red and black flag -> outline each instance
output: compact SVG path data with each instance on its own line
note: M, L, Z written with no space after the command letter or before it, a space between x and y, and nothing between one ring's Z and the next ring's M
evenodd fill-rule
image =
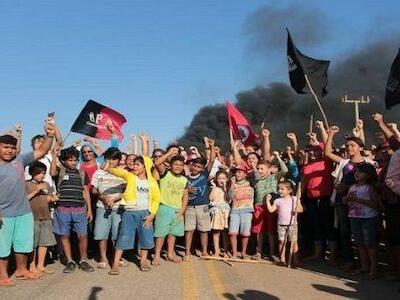
M390 109L395 105L400 103L400 49L395 59L392 64L390 71L388 80L386 85L385 102L386 109Z
M89 100L78 116L71 129L71 131L99 139L106 140L113 138L110 132L110 127L113 127L117 136L119 140L123 140L122 127L127 121L125 117L121 114L110 108L103 105L92 100Z
M256 141L256 137L248 121L234 105L228 101L226 105L227 105L227 109L228 117L229 127L233 135L233 138L237 140L241 140L245 146L253 145Z
M327 93L326 87L328 82L327 73L330 61L311 58L303 54L298 50L293 42L288 29L286 29L288 34L287 47L287 56L289 73L290 83L292 87L297 93L302 94L308 93L305 75L306 75L313 90L317 96L322 97L326 95Z

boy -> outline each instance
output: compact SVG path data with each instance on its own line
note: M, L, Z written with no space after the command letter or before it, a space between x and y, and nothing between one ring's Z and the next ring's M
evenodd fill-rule
M153 262L155 266L160 265L160 255L165 238L168 234L167 245L168 243L167 260L177 263L182 261L177 257L174 249L176 237L183 236L184 232L183 216L188 202L188 179L183 175L184 167L184 158L179 155L179 147L175 146L170 146L166 154L155 160L155 165L160 175L160 190L161 196L160 205L155 218L155 231L154 235L156 239L155 254ZM164 163L168 159L170 159L170 170L166 170Z
M252 214L254 210L253 206L254 198L254 190L250 185L249 181L246 180L246 168L239 166L234 171L235 183L232 184L230 195L232 206L230 217L229 232L232 249L232 254L233 258L238 258L237 247L237 236L240 232L242 239L242 257L243 259L247 258L247 247L251 231Z
M52 144L55 132L55 126L51 124L45 124L46 135L42 144L37 150L23 155L17 155L17 139L10 135L6 135L0 136L0 213L2 216L2 221L0 225L0 286L12 286L16 284L9 277L7 272L8 264L8 258L11 252L11 248L14 249L16 261L16 270L15 274L17 278L28 279L38 279L37 275L30 272L27 268L27 254L32 252L33 248L33 242L34 220L28 200L25 188L24 175L24 167L33 161L39 159L48 152Z
M122 210L120 207L120 201L126 187L125 181L119 177L116 176L101 169L98 169L93 175L91 183L93 195L98 196L98 200L96 204L96 214L94 230L94 240L99 240L100 260L96 268L105 269L107 266L107 245L109 236L111 231L111 238L114 246L117 239L119 226L121 219ZM118 166L122 156L121 152L116 148L112 147L105 151L103 155L110 168L114 168ZM122 260L121 264L126 264Z
M62 150L59 157L61 164L58 169L55 158L52 162L51 167L51 176L58 176L58 183L57 187L59 192L59 201L54 213L53 226L54 233L60 236L61 244L67 261L66 266L63 271L65 273L71 273L75 271L76 265L72 259L71 246L69 237L72 228L77 235L79 240L79 245L80 259L79 268L86 272L93 272L94 268L87 263L87 249L88 245L87 230L88 222L91 222L93 218L91 206L91 202L88 188L84 183L85 179L83 174L77 168L79 155L79 151L75 147L70 147Z
M52 223L49 204L58 200L58 196L52 193L52 189L48 183L44 181L47 171L47 166L39 161L36 161L29 165L29 174L32 179L26 182L26 188L28 195L28 197L34 218L34 247L33 258L29 268L32 273L52 274L53 272L45 268L45 260L48 247L56 245L56 241L53 232ZM36 262L36 257L37 259L37 265Z
M196 228L200 233L202 252L203 257L209 254L207 253L208 237L208 233L211 229L211 221L209 209L209 201L208 197L209 193L209 185L208 181L209 175L214 163L215 157L214 140L207 140L211 151L210 155L210 159L207 165L207 160L203 157L198 157L190 161L189 169L190 173L187 177L189 184L188 193L189 191L189 196L188 205L185 211L185 255L184 260L189 260L191 255L191 249L194 232ZM206 164L208 169L205 170Z

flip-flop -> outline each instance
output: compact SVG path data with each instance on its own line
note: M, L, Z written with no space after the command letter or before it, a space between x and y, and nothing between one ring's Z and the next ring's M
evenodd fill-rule
M26 272L22 275L16 275L15 278L19 280L35 280L39 279L39 276L34 274L34 273L28 271Z
M42 270L38 269L39 272L43 274L49 274L47 275L53 274L56 272L53 270L46 269Z
M167 261L175 263L180 263L183 261L175 256L173 257L175 258L170 259L172 258L167 257Z
M186 255L183 257L183 261L187 262L191 260L191 255Z
M145 264L144 264L140 266L140 270L143 272L147 272L151 270L151 268L147 263Z
M11 287L15 286L15 282L10 278L4 278L6 279L1 279L0 282L0 287Z
M100 262L97 264L97 268L100 269L106 269L107 267L107 262Z
M119 275L120 274L119 270L115 269L111 269L108 273L110 275Z
M122 267L128 267L129 265L130 264L126 261L122 259L121 259L119 263L119 266Z

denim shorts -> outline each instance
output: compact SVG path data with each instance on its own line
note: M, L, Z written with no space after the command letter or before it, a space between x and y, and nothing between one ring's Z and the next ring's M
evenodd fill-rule
M66 207L60 206L55 209L53 219L53 232L58 235L63 236L70 236L71 229L79 236L83 236L87 235L87 228L88 224L86 212L86 207Z
M8 257L11 252L11 248L13 248L14 252L21 253L28 253L32 252L33 248L34 240L34 220L33 216L31 212L20 216L10 217L3 217L2 222L4 223L0 227L0 258Z
M229 230L229 234L231 235L235 235L240 233L241 236L246 237L250 237L251 233L252 222L253 212L246 208L247 209L232 209L230 215Z
M378 229L378 217L374 217L372 218L350 218L351 228L352 233L355 239L358 246L363 246L372 247L377 246L378 240L377 241Z
M149 215L149 210L141 210L139 211L124 211L122 215L120 226L120 230L118 236L116 244L116 249L127 250L134 249L136 232L138 236L138 244L141 249L152 249L154 246L154 233L153 224L149 227L144 227L144 218Z
M119 227L121 221L121 217L123 210L119 208L119 209L115 210L111 209L106 209L103 207L96 207L96 216L94 230L94 240L108 240L111 231L111 238L113 241L117 240Z

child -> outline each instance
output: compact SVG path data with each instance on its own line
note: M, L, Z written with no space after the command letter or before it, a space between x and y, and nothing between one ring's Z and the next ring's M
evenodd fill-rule
M213 186L209 196L210 203L211 207L210 211L211 215L211 228L213 232L214 256L220 256L221 251L219 246L220 242L220 234L222 233L223 244L226 257L228 250L228 239L226 229L228 229L228 221L230 209L227 192L228 175L225 171L221 170L216 173L215 180L215 186Z
M189 168L190 173L187 177L189 185L188 192L189 190L189 196L188 205L185 211L185 255L184 260L190 260L192 242L195 229L201 232L200 233L202 252L203 257L209 254L207 253L208 237L208 233L211 229L211 222L209 210L209 185L208 178L215 159L214 140L207 140L211 150L210 158L206 171L205 168L207 164L207 159L201 156L193 159L190 163Z
M114 245L118 235L118 231L121 220L122 211L120 208L121 198L126 186L125 181L120 178L101 169L99 169L94 172L91 183L92 189L92 194L98 199L96 205L96 213L94 231L94 240L99 241L100 261L97 265L97 268L104 269L107 267L107 246L110 233L111 231L111 239ZM103 155L110 168L113 168L118 166L122 155L118 148L111 147L105 151ZM125 265L125 261L121 261L121 265Z
M61 150L60 157L61 165L58 169L55 158L52 162L51 171L51 176L58 176L58 183L57 187L59 192L59 201L54 213L53 226L54 233L60 236L63 251L67 260L67 264L63 271L65 273L71 273L75 271L76 265L72 259L71 246L69 236L72 228L77 235L79 240L80 261L79 268L86 272L93 272L94 268L87 263L87 251L88 245L87 230L88 222L92 221L93 217L92 213L90 196L88 188L84 183L85 181L84 174L77 169L79 154L78 150L73 147Z
M184 235L184 228L183 217L188 201L188 183L187 178L183 175L184 167L184 158L179 155L179 147L175 146L171 146L167 152L155 161L156 167L161 176L160 183L161 201L155 220L155 231L154 235L156 238L155 255L152 263L156 266L160 265L160 256L166 235L168 236L167 245L168 243L167 260L177 263L182 261L176 256L175 249L175 238ZM164 163L170 157L170 170L166 170Z
M229 234L231 242L233 259L238 257L237 248L237 236L240 232L242 239L242 257L243 259L247 258L247 246L251 232L252 212L253 214L254 191L250 184L246 179L246 169L243 167L237 167L234 171L235 183L232 184L230 195L232 206L230 214Z
M53 232L52 223L49 204L58 200L58 195L53 195L49 184L44 181L46 175L47 169L46 165L38 161L34 161L29 167L29 174L32 179L26 182L26 188L28 195L28 197L34 218L34 245L33 258L30 267L30 272L37 273L50 274L54 272L46 269L44 265L47 251L47 247L56 245L56 241ZM36 257L37 259L37 265L36 262Z
M291 250L293 250L293 258L295 265L299 265L298 255L297 257L298 249L298 242L297 244L298 237L297 214L303 212L303 208L300 202L301 201L292 195L293 189L292 183L288 181L281 181L278 186L278 191L280 198L276 199L271 205L272 195L267 196L267 210L272 213L278 210L278 222L277 228L279 245L280 261L280 265L286 265L286 243L289 239L291 243Z
M120 261L124 250L129 250L134 248L136 231L137 232L140 251L140 271L150 271L150 267L147 261L148 251L154 247L154 238L153 221L156 215L160 201L160 192L157 181L152 177L151 172L152 162L151 158L139 156L133 159L132 173L127 170L119 168L107 168L107 170L113 174L126 180L127 186L121 204L124 208L117 241L113 266L109 273L111 275L118 275L119 271Z
M368 273L369 278L375 279L377 275L377 237L379 220L378 219L379 214L378 210L381 206L380 200L376 190L377 178L377 174L373 165L365 163L357 166L354 174L356 183L350 187L348 194L343 199L343 203L349 206L349 215L352 233L358 245L360 255L361 267L360 273Z

